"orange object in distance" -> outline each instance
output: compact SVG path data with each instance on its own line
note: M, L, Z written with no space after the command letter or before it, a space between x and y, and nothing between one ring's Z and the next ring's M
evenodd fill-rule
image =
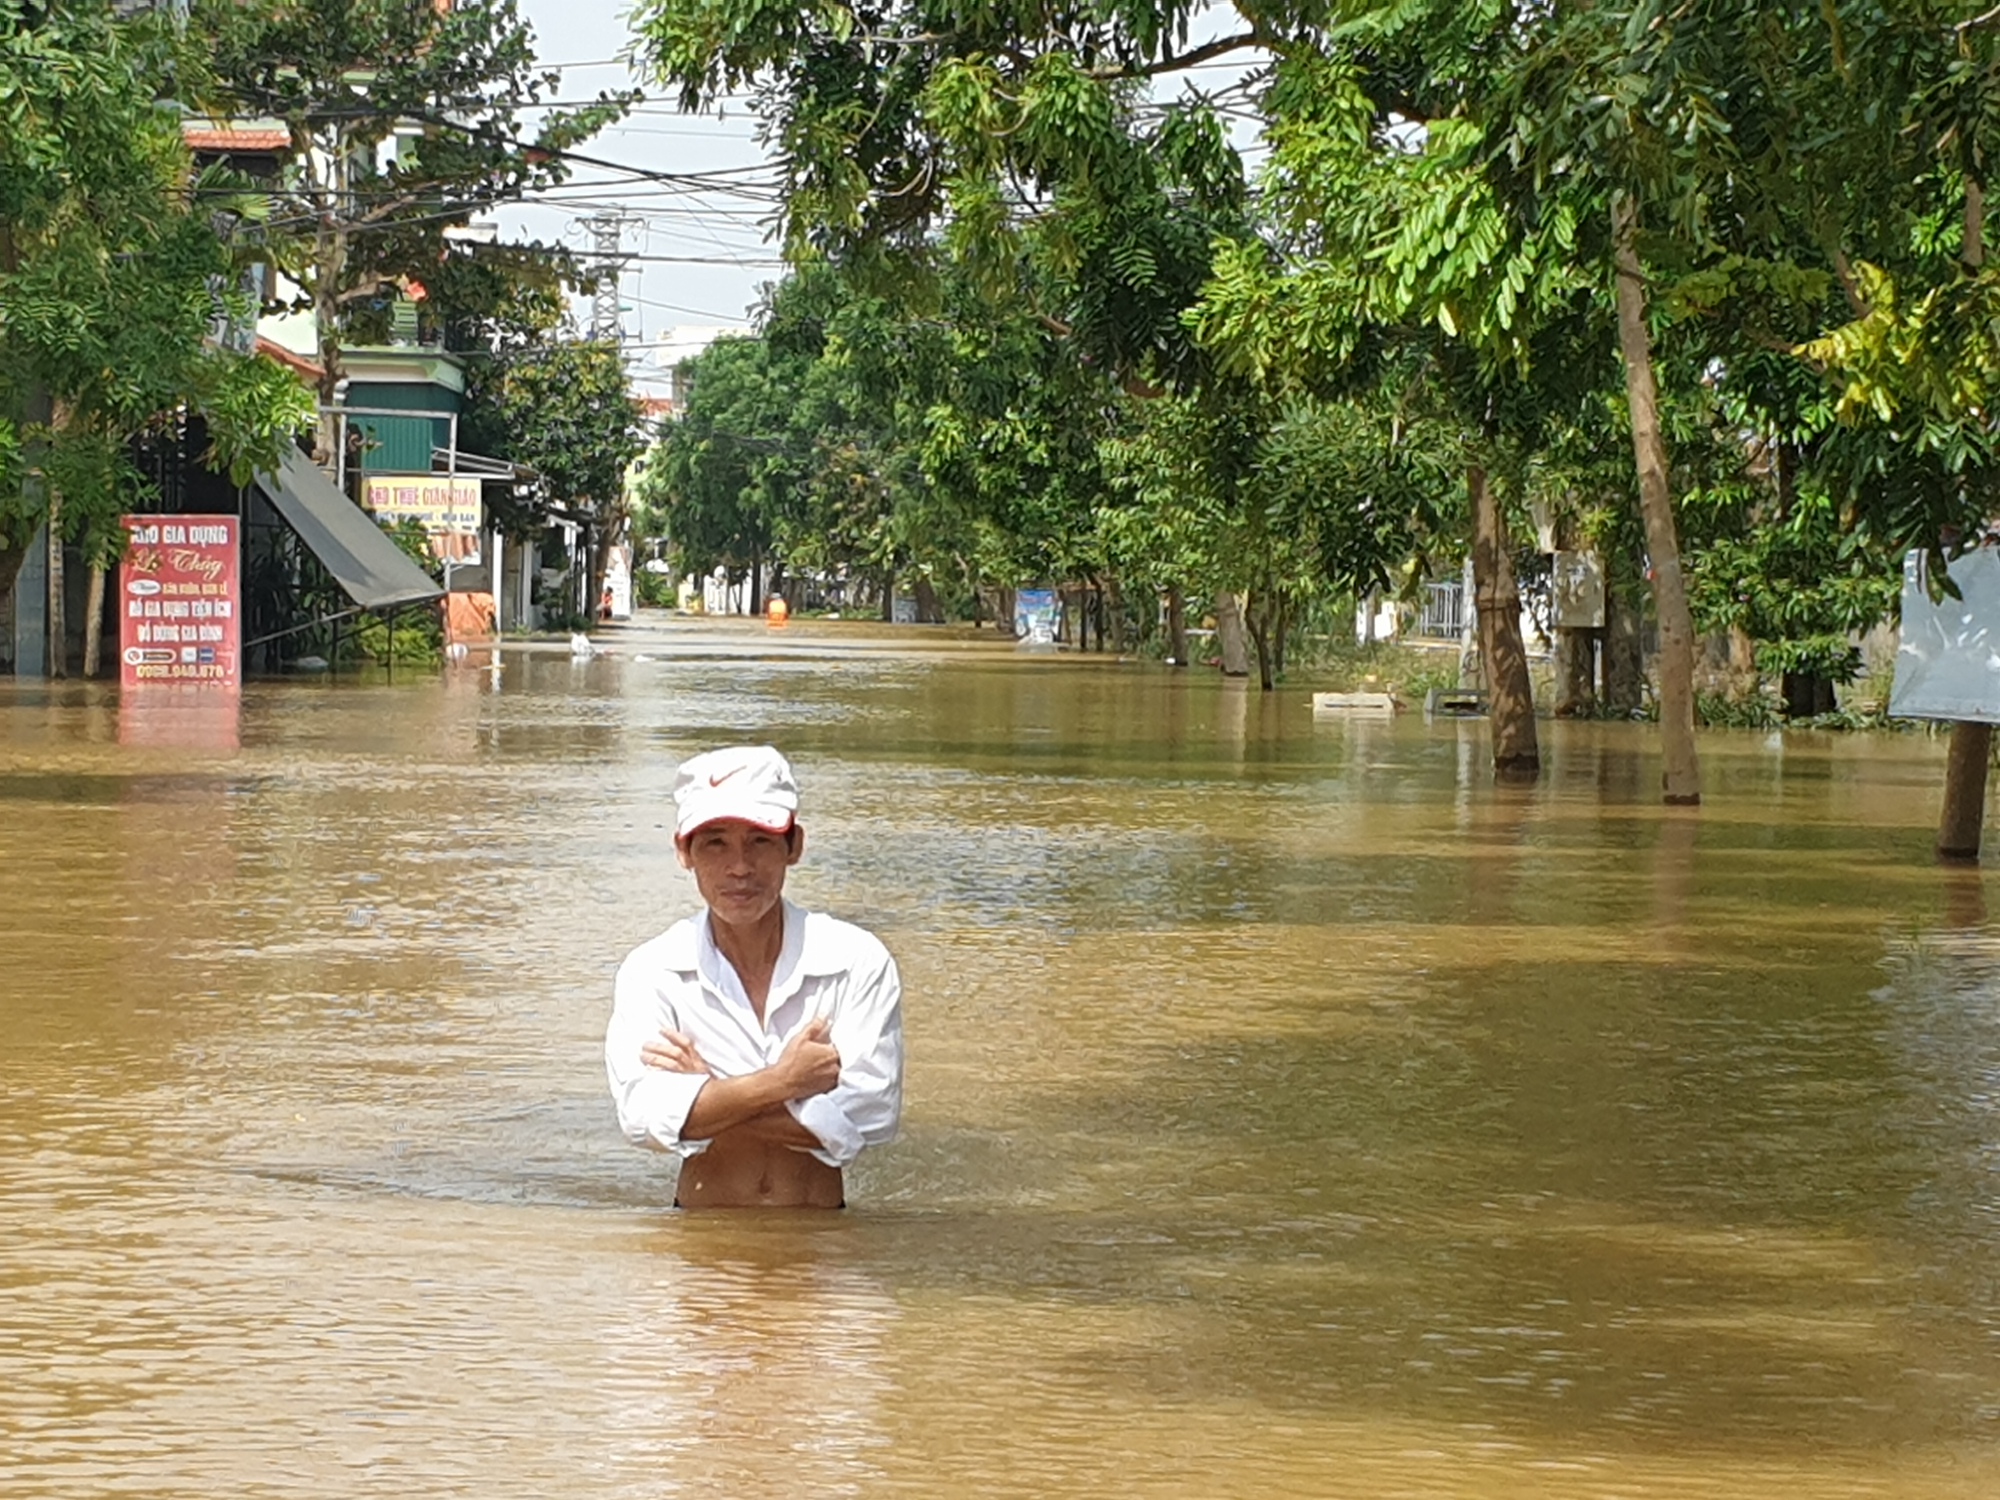
M767 623L772 628L780 628L786 625L789 617L789 607L783 596L774 594L767 600Z

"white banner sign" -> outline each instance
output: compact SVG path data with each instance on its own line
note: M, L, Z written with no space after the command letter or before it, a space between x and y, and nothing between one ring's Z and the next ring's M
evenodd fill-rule
M2000 551L1989 546L1950 561L1948 575L1962 597L1932 601L1926 554L1914 550L1905 558L1901 634L1889 707L1892 717L2000 723Z

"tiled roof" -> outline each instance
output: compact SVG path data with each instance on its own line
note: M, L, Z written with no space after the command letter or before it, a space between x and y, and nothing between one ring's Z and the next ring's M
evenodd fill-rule
M289 368L309 383L315 384L324 374L323 366L306 357L286 348L265 336L258 334L255 346L257 352L273 359Z
M265 153L289 150L291 143L290 131L282 128L216 128L188 126L183 128L183 136L189 148L196 151L217 152Z

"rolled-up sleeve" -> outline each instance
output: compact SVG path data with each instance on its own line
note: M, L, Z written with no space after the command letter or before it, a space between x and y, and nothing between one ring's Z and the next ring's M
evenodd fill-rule
M831 1008L831 1039L842 1060L839 1083L830 1092L791 1102L788 1108L824 1145L810 1153L832 1167L845 1167L867 1146L885 1144L897 1135L902 1099L903 1050L900 976L891 956L876 943L871 954L848 971L838 1003Z
M605 1055L608 1080L621 1130L636 1145L688 1157L705 1151L708 1140L684 1141L681 1132L696 1096L707 1081L706 1075L676 1073L646 1066L640 1048L664 1028L683 1029L662 986L660 973L635 953L621 965L615 984L613 1013L606 1032Z

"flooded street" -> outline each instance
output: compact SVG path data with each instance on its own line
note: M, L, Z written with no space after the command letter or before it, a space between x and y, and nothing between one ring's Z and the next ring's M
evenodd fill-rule
M1523 793L1490 786L1482 725L1314 721L1304 686L1267 697L1203 674L1029 654L939 631L689 622L623 633L603 658L510 649L502 673L251 684L236 725L137 714L94 686L0 685L0 1496L810 1496L1987 1497L2000 1488L2000 878L1931 864L1942 743L1912 735L1705 735L1706 806L1692 816L1658 807L1657 736L1648 725L1544 725L1545 782ZM776 742L800 770L810 844L791 891L880 933L903 966L909 1058L903 1140L861 1158L842 1215L677 1215L669 1160L627 1146L614 1125L600 1051L616 963L696 900L671 854L669 784L680 756L740 739Z

